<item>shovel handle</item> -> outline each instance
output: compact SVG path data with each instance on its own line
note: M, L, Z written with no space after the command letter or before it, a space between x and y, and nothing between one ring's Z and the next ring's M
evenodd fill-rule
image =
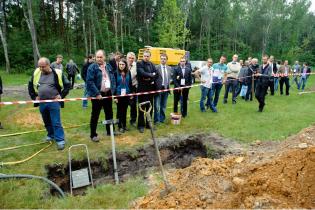
M144 113L148 112L149 114L150 110L151 112L152 106L150 101L146 101L146 102L139 103L139 107L140 111L144 112ZM143 106L149 104L149 108L148 111L145 111L145 109L143 109Z

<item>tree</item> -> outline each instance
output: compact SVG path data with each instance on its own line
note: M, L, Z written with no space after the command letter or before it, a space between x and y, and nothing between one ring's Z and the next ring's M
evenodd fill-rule
M30 32L32 40L33 54L34 60L34 64L35 68L37 66L37 62L40 56L40 55L37 42L37 38L36 33L35 26L33 18L32 7L32 1L30 0L25 0L24 3L23 7L24 17Z
M1 19L0 26L0 36L3 47L4 53L6 64L6 72L10 73L10 63L8 53L7 38L6 29L7 25L6 25L5 8L5 1L2 1L0 4L0 21ZM1 22L3 23L3 27L1 26Z
M158 38L159 36L159 42L160 46L167 47L175 47L177 48L181 47L183 42L187 41L186 37L187 37L189 33L189 29L186 28L185 23L186 21L185 16L181 11L177 5L176 0L165 0L160 12L159 11L156 25L156 29L159 33Z

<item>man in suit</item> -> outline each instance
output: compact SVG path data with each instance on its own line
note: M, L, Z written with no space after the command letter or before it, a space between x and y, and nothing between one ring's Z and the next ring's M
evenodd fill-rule
M187 102L190 88L185 88L183 87L191 86L192 78L192 73L191 68L187 67L186 65L186 61L185 57L180 58L180 63L174 70L173 79L175 88L182 87L184 88L178 90L174 90L174 112L177 113L178 111L178 103L180 99L181 95L182 97L182 106L181 113L184 118L187 116Z
M161 64L156 66L157 72L158 75L156 84L157 90L162 90L169 89L170 85L171 75L171 67L166 64L169 57L165 54L161 54L160 56ZM168 96L170 92L168 91L164 91L166 92L156 93L154 97L154 123L156 124L160 123L164 123L165 119L165 114Z
M144 92L157 90L156 89L157 71L154 64L150 61L151 55L150 51L145 51L143 54L143 60L139 61L137 64L137 72L138 88L138 92ZM147 119L145 123L144 117L144 113L139 108L138 115L138 128L140 133L144 133L144 127L150 129ZM150 101L152 106L154 94L146 94L144 95L139 95L138 100L139 100L139 104L143 102ZM148 111L149 107L149 104L145 104L147 105L141 107L146 111ZM152 116L153 111L151 108L151 112L150 115Z
M275 87L274 89L275 83L275 79L278 79L274 76L276 75L278 70L277 67L276 63L274 61L274 56L270 56L269 61L269 67L270 65L272 72L272 76L271 74L268 84L269 89L270 87L270 93L273 97L274 93Z

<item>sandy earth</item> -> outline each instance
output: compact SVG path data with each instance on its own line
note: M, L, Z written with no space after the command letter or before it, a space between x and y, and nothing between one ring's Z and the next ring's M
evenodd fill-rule
M191 166L168 173L171 185L175 186L177 190L164 197L159 196L161 191L165 185L156 186L147 196L136 201L135 208L315 208L315 125L304 130L282 142L257 142L253 144L242 154L238 156L233 155L229 155L217 160L213 160L205 158L199 158L194 161Z

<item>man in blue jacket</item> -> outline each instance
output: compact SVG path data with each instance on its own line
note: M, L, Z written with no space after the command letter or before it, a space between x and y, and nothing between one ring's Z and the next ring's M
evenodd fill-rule
M105 115L105 120L110 120L113 118L112 101L111 96L115 94L116 84L115 77L110 65L105 63L105 52L102 50L98 50L96 53L96 63L91 64L88 69L86 81L87 81L87 92L90 97L94 97L97 99L92 99L92 109L90 123L90 137L92 141L97 142L99 141L98 135L96 131L99 117L101 109L103 108ZM109 125L105 125L108 137L110 134L110 129ZM108 98L103 98L104 97L110 97Z

